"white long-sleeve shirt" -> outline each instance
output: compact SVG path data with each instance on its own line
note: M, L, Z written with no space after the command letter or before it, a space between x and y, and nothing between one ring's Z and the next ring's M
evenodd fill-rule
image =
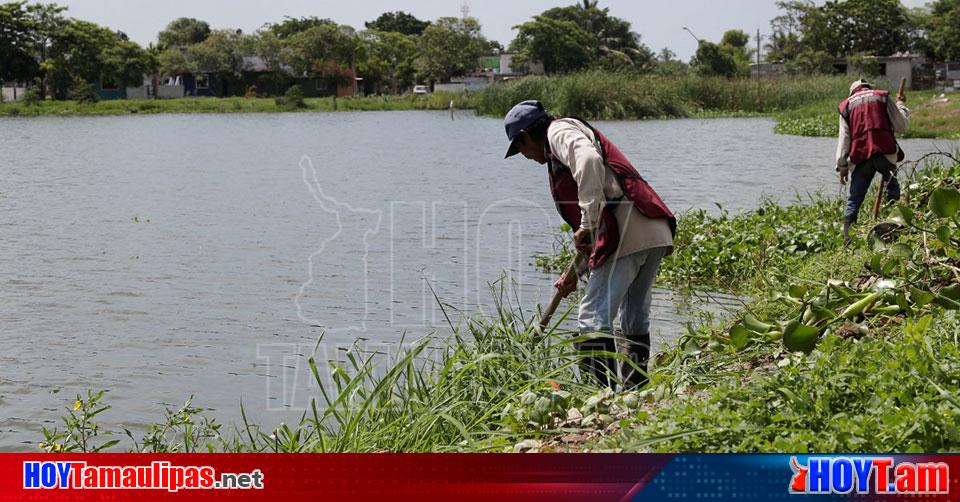
M603 161L599 145L591 129L575 119L565 118L553 121L546 132L551 153L564 165L570 168L578 187L578 197L582 220L581 227L593 231L599 224L603 209L608 202L623 198L624 194L614 173ZM614 211L620 232L620 242L616 258L647 249L673 246L672 233L666 220L661 218L653 219L646 217L628 199L624 198L616 202L617 206Z
M836 159L837 168L839 169L850 165L849 158L851 143L851 136L849 124L841 115L839 118L839 132ZM909 116L910 112L903 101L896 101L888 98L887 103L887 112L894 132L903 132L907 130L909 123ZM885 155L891 163L896 164L898 155L894 154Z

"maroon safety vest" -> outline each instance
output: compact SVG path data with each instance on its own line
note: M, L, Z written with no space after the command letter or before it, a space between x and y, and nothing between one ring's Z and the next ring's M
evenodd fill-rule
M840 103L838 108L841 115L846 122L850 129L851 141L849 159L855 166L869 159L878 153L889 154L897 153L897 145L888 112L889 91L864 89L856 92L847 99Z
M576 118L591 130L601 147L601 154L605 164L614 174L624 194L644 216L654 219L659 218L667 219L671 233L675 235L677 223L675 217L652 187L644 180L621 151L598 130L584 120ZM579 204L579 195L577 183L569 167L564 165L551 154L548 170L552 195L562 219L575 230L580 228L582 216ZM609 257L615 255L620 241L619 228L613 211L614 204L607 203L604 207L598 229L597 241L589 262L590 268L596 268Z

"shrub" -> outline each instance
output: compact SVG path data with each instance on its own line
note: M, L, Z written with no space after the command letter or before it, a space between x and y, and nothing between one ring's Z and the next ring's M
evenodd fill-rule
M307 107L302 89L299 85L292 85L282 97L277 97L275 100L276 105L281 108L292 109L301 109Z
M28 88L25 93L22 99L23 103L27 105L38 105L41 100L40 91L38 87L33 86Z
M77 77L73 81L70 91L71 97L79 104L91 104L97 102L98 98L92 85L84 79Z

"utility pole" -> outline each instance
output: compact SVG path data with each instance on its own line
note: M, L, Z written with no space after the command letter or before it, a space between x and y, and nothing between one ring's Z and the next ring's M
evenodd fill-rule
M759 28L758 27L756 36L757 44L757 55L756 53L757 63L756 67L757 69L757 86L756 105L756 109L758 112L761 111L761 80L762 76L761 71L761 37Z

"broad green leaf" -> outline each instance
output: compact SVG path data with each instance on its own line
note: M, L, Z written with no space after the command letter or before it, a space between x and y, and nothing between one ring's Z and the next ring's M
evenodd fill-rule
M683 347L685 355L695 355L701 352L701 348L697 342L694 338L689 338Z
M910 258L913 254L913 248L903 243L894 243L890 248L888 252L889 256L893 257L902 258Z
M951 310L956 310L960 309L960 301L951 298L943 294L942 295L943 291L940 292L942 293L937 295L933 300L936 304L946 309Z
M960 301L960 284L953 284L949 286L942 289L939 293L944 296L952 300L956 301Z
M794 320L786 325L783 335L783 341L786 348L791 351L795 351L810 352L815 348L820 330L815 327L799 323L799 321Z
M951 232L950 227L946 225L941 225L943 226L938 227L935 232L937 237L942 243L946 244L950 243Z
M934 190L931 194L928 206L937 216L947 218L952 217L960 208L960 191L952 188L941 187Z
M807 288L803 286L794 284L789 287L789 295L795 298L802 299L806 293Z
M880 273L885 276L891 274L897 268L900 263L900 260L896 258L891 258L885 262Z
M904 204L900 204L892 211L890 219L891 222L899 225L906 226L913 222L914 215L914 211Z
M742 325L739 324L732 327L730 331L730 336L731 344L735 350L740 351L744 349L750 340L750 331Z

